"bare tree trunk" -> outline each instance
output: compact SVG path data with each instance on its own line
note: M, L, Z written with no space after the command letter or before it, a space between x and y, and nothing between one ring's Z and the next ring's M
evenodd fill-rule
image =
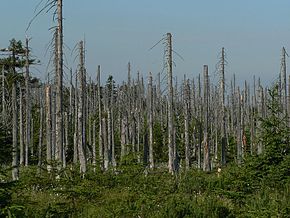
M138 77L138 104L137 109L138 107L137 116L137 149L136 147L137 154L137 158L139 163L141 162L140 153L140 148L141 126L141 115L143 100L143 87L139 79L139 74ZM143 77L142 80L143 82Z
M103 138L104 154L104 170L107 171L109 167L109 155L108 140L108 136L107 127L106 118L104 118L106 117L102 118L101 123L102 121L102 132Z
M85 121L84 119L85 115L83 114L85 113L84 106L85 108L84 101L84 93L85 85L84 76L85 72L84 67L83 46L83 42L82 40L79 44L80 48L80 60L79 79L79 97L78 116L78 152L80 164L80 170L82 174L86 173L86 165L85 148L84 125Z
M174 149L175 142L173 141L174 139L174 119L173 110L174 112L173 105L173 93L172 72L172 37L170 33L167 33L167 48L166 53L167 51L166 59L167 57L167 75L168 83L167 81L168 89L168 97L167 101L168 107L168 151L169 157L168 164L169 172L172 174L176 173L176 170L177 172L175 161L176 163L176 156L175 158L174 153L175 147Z
M24 146L24 138L23 121L23 99L22 88L20 85L19 93L20 97L19 102L20 107L19 108L19 133L20 139L19 137L20 147L20 165L24 165L24 159L25 161L24 154L25 149Z
M93 128L92 132L93 136L92 151L92 161L93 171L96 172L96 120L93 121L93 125L92 129Z
M209 113L209 85L208 70L208 66L206 65L204 65L204 141L203 139L204 145L204 161L203 170L205 171L209 171L211 170L210 157L210 149L208 133L208 127L209 121L208 123Z
M52 131L52 160L55 161L56 147L56 97L55 88L55 84L53 84L52 87L52 95L51 108L52 114L51 112L52 119L51 117L52 123L52 129L51 127Z
M152 74L150 71L149 75L148 88L148 98L149 103L148 107L149 123L149 168L152 169L154 168L154 164L153 149L153 101L152 90L153 92L152 83Z
M287 115L287 78L286 71L287 73L286 64L286 56L287 54L285 49L283 46L282 50L282 54L281 67L281 78L282 82L281 86L282 102L282 106L284 114Z
M1 123L2 121L3 125L6 123L6 107L5 92L6 94L5 89L5 75L4 64L2 67L2 82L1 86L2 90L2 116Z
M242 94L241 95L241 119L240 117L241 121L241 133L242 139L241 137L242 143L242 160L244 160L246 149L247 144L246 139L245 126L246 110L245 112L246 96L246 90L243 90Z
M126 146L126 122L124 117L122 117L121 120L121 159L127 154L126 149L127 151Z
M13 114L12 121L12 138L13 142L12 147L12 180L14 181L19 179L18 159L18 148L17 144L18 130L18 122L17 101L16 82L14 78L12 85L12 116ZM16 76L15 63L15 54L14 47L12 53L13 67L13 75Z
M62 0L58 0L57 3L57 17L58 23L57 32L58 30L57 37L57 62L56 83L56 161L58 162L58 166L60 169L63 159L63 106L63 17L62 12L63 2Z
M190 156L189 135L189 120L190 102L190 97L189 95L190 91L189 82L190 81L186 80L184 82L184 132L185 150L185 167L187 171L190 167Z
M111 122L111 131L110 135L111 145L111 163L114 168L116 167L115 150L114 133L114 88L112 83L111 94L111 101L110 101L111 103L110 108L111 120L110 124Z
M25 154L25 166L28 166L28 156L30 144L30 138L31 138L30 134L31 128L30 130L31 125L30 123L31 119L30 110L30 96L30 84L29 79L30 81L29 70L29 40L30 39L26 38L26 43L25 56L26 56L25 63L25 67L26 71L25 75L25 79L26 97L25 95L26 103L26 107L25 109L26 113L25 121L26 119L26 124L25 128L26 132Z
M46 153L47 169L49 173L51 170L52 152L52 143L51 124L52 126L51 121L51 86L48 84L46 87L45 94L46 98L46 147Z
M250 121L251 119L250 126L250 138L251 142L250 147L250 154L253 155L254 153L254 137L255 121L255 114L253 113L255 113L254 109L255 111L254 104L254 96L252 96L251 108L250 113Z
M104 170L107 171L109 167L110 159L110 154L109 156L111 143L110 133L111 129L110 124L111 120L109 108L109 90L108 86L106 86L104 94L105 94L104 99L105 100L104 105L104 111L106 111L106 116L102 118L103 131L102 131L104 147Z
M43 108L42 97L40 97L40 118L39 125L40 123L39 130L39 136L38 153L38 164L39 170L42 164L42 149L43 133Z
M75 84L75 90L74 107L74 144L73 151L74 149L73 158L73 163L76 164L77 164L78 160L78 142L79 138L78 131L78 74L76 71Z
M64 136L65 140L64 140L65 142L63 148L63 153L62 151L63 155L63 162L62 164L63 168L66 168L66 155L69 144L69 134L68 136L69 128L69 115L66 111L64 114L65 118L64 119Z
M221 164L224 165L226 164L226 147L227 143L226 132L226 125L225 106L225 52L223 47L222 49L221 68L221 82L220 86L221 90L221 110L222 122L221 131L222 136L221 155Z
M73 78L72 69L70 69L70 81L69 96L69 122L73 123L72 122L72 120L74 111L73 108L74 110L73 103ZM71 127L70 129L72 129Z
M242 136L241 119L242 116L241 111L241 98L240 89L238 86L237 97L237 107L238 111L237 112L237 130L236 134L237 146L237 163L240 164L242 163L243 154L241 153L243 152L242 147Z
M102 108L101 95L100 78L100 65L98 66L97 75L97 81L98 99L98 110L99 128L98 134L99 138L99 157L100 167L102 171L104 167L104 153L103 144L102 127Z
M32 157L34 157L34 120L35 119L31 118L31 135L30 133L31 137L31 140L30 138L31 145L30 149L31 153L30 151Z
M263 117L263 89L260 83L260 77L258 80L258 87L259 97L258 95L259 99L258 106L257 105L258 109L258 116ZM257 150L258 155L262 153L263 149L262 147L263 147L262 143L258 141ZM261 126L261 122L260 119L258 119L257 126L257 127L259 130Z
M111 138L112 142L112 149L111 153L112 157L112 165L114 169L115 169L117 165L115 155L115 142L114 137L115 139L114 134L114 119L113 119L114 117L112 116L112 124L111 122L112 128L111 126L112 130L112 134L111 136L112 140Z
M198 168L201 169L202 169L202 105L201 88L201 82L200 75L199 73L198 80L198 112L198 130L199 134L198 150L197 155L198 153Z

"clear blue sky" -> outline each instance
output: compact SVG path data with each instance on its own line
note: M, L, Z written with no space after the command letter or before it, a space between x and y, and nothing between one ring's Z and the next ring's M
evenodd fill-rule
M128 60L132 65L133 76L139 70L146 78L149 71L155 74L162 70L163 50L161 45L149 51L152 46L168 32L173 34L173 49L183 57L184 61L175 55L175 62L174 75L182 79L184 73L190 78L197 76L201 72L203 64L208 64L213 78L216 65L221 48L225 47L228 61L227 72L228 80L234 72L238 80L251 80L254 74L262 78L263 84L274 80L279 70L281 47L285 46L290 52L290 0L159 0L64 0L64 39L67 46L73 48L75 44L85 36L86 42L86 65L89 73L94 80L97 64L102 65L103 82L111 73L117 82L125 80L127 75L126 69ZM29 22L35 13L34 9L41 0L1 0L1 11L0 16L1 24L0 47L6 47L10 38L25 39L25 30ZM41 14L34 22L27 33L32 38L31 45L33 52L41 61L43 65L32 70L34 75L41 78L45 78L45 70L49 55L45 55L46 47L52 36L49 28L54 25L52 21L52 12ZM75 67L74 59L71 55L71 51L66 48L67 65Z

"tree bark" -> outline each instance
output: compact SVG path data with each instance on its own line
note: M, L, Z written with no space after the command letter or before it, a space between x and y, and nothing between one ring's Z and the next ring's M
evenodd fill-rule
M211 170L210 157L210 149L208 133L209 117L209 85L208 70L208 66L206 65L204 65L204 141L203 139L204 147L204 157L203 170L205 171L209 171Z
M166 56L167 60L166 59L167 69L167 76L168 82L167 80L168 92L168 97L167 101L168 109L168 153L169 157L168 164L169 173L173 174L177 172L176 163L176 158L174 155L174 149L175 151L174 144L175 146L174 137L174 117L173 110L174 112L173 105L173 93L172 72L172 35L169 33L167 33L167 47L166 52L167 52Z
M149 168L152 169L154 168L154 164L153 149L153 106L152 85L152 74L150 71L149 75L148 86L148 103L149 103L148 107L149 125Z
M184 133L185 151L185 168L187 171L190 167L190 147L189 142L190 144L189 138L190 140L189 133L189 120L190 102L190 97L189 95L190 91L189 82L190 81L186 80L184 82Z
M20 85L19 93L20 97L19 98L19 129L19 133L20 153L20 165L24 165L24 159L25 161L24 152L25 151L24 144L24 138L23 121L23 99L22 88Z
M78 104L79 102L78 111L78 155L80 163L80 170L82 174L86 173L86 161L85 150L84 123L85 123L84 118L84 112L85 114L84 106L85 108L84 101L84 93L85 85L84 76L85 70L84 72L83 51L83 43L82 40L79 44L80 48L80 60L79 79L79 99Z
M17 98L16 85L16 81L14 78L12 85L12 130L12 175L12 180L14 181L19 179L18 159L18 149L17 145L18 131L18 121ZM13 67L13 75L16 76L15 63L15 54L14 47L12 53Z
M56 83L56 160L58 163L58 167L61 168L61 165L63 161L63 11L62 13L63 2L62 0L58 0L57 3L57 19L58 23L57 32L57 62Z
M31 113L30 109L31 105L30 100L30 84L29 79L30 81L29 62L29 40L30 39L26 38L26 42L25 57L26 55L25 64L25 85L26 93L25 97L26 101L26 109L25 107L26 115L25 120L26 120L25 124L26 124L25 128L26 132L25 154L25 166L28 166L28 156L30 144L31 143L30 140L31 136L30 135L31 131L30 126L31 128L31 117L30 113Z
M43 133L43 107L42 98L40 98L40 118L39 123L40 121L39 125L40 123L39 130L39 136L38 153L38 166L40 170L42 163L42 149Z
M46 147L46 153L47 169L49 173L51 170L52 152L52 141L51 124L52 126L51 121L51 86L48 84L46 87L45 91L46 107Z
M221 115L222 121L221 132L222 136L221 153L221 164L224 165L226 164L226 147L227 143L226 132L226 125L225 106L225 52L223 47L222 49L221 68L221 82L220 86L221 90Z

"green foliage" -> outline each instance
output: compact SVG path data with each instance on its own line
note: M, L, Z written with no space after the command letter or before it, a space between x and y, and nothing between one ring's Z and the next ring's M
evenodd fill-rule
M262 125L260 139L265 151L259 156L247 155L244 164L238 166L234 162L234 156L229 156L227 166L220 173L212 172L208 173L195 169L185 172L181 170L179 174L172 176L165 167L158 167L154 170L150 170L138 161L137 155L126 155L117 167L106 172L99 171L95 172L88 165L88 173L84 176L80 174L78 166L73 165L60 172L56 170L48 173L45 169L39 170L35 167L20 168L21 180L16 182L10 182L7 169L2 167L0 171L0 217L288 217L290 213L290 181L289 128L286 124L286 120L282 117L276 91L270 91L271 100L267 103L270 116L260 121ZM154 127L155 156L158 164L166 161L166 148L162 147L164 133L160 124L156 123ZM235 140L230 137L228 150L233 154L235 150ZM7 133L2 129L0 134L1 143L5 143ZM116 144L119 140L119 133L115 133ZM5 154L0 152L2 162ZM37 107L34 112L38 116ZM4 160L1 164L8 165ZM7 152L4 148L1 152Z
M6 165L6 166L10 164L12 156L11 157L12 145L12 136L11 132L7 131L7 129L5 129L4 125L0 124L0 165Z
M269 90L270 100L267 105L270 115L263 119L262 118L261 141L265 150L261 158L269 165L276 165L280 163L284 158L290 154L290 130L287 124L287 117L283 117L282 110L279 100L278 91L278 87L275 87L271 90Z
M174 176L168 174L167 169L157 169L151 172L138 163L135 158L128 156L126 162L115 170L111 169L107 172L96 171L89 170L84 179L79 172L78 167L67 169L61 173L61 177L59 179L56 172L49 173L44 170L39 173L33 167L21 169L21 180L6 188L10 192L1 192L0 198L5 206L1 213L6 214L8 207L11 214L18 214L22 217L264 217L287 217L290 211L289 196L290 184L289 176L283 180L283 184L268 186L269 177L264 177L252 168L256 157L248 158L251 164L242 166L230 165L222 170L219 176L215 173L207 173L195 170Z
M164 129L159 122L155 122L153 128L153 133L154 131L153 138L153 145L154 157L156 161L157 162L159 163L166 162L168 158L167 151L167 146L165 145L164 144L163 140L165 131Z

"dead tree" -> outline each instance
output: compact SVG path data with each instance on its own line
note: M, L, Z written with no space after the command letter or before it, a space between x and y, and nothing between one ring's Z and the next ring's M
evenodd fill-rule
M14 181L19 179L18 158L18 142L17 137L18 139L18 116L17 97L17 88L16 79L14 79L12 83L12 144L12 178ZM12 67L12 72L15 78L16 75L15 62L16 59L15 56L15 49L13 44L12 53L12 62L13 60Z
M149 75L148 84L148 107L149 125L149 168L152 169L154 168L154 164L153 149L153 95L152 90L153 92L152 83L152 74L150 71Z
M99 157L100 167L102 171L104 167L103 157L104 158L103 140L102 129L102 110L101 93L100 76L100 65L98 65L97 74L97 84L98 102L98 110L99 128L98 134L99 138Z
M185 79L184 84L184 123L184 134L185 152L185 166L186 170L188 170L190 166L190 142L189 129L189 125L190 101L190 90L189 81Z
M84 100L85 96L84 97L85 82L84 77L85 71L84 67L83 46L83 42L82 40L79 44L80 56L80 67L78 75L79 75L79 82L78 103L78 158L80 162L80 170L82 174L86 173L86 166L85 145L85 140L84 133L85 135L84 129L85 119L84 121L85 114L84 116L85 110L85 104Z
M222 49L221 66L220 75L221 73L220 84L220 90L221 108L221 133L222 137L221 150L221 164L224 165L226 164L226 147L227 143L226 132L226 124L225 105L225 52L223 47Z
M240 164L242 163L243 157L242 134L242 121L241 123L242 115L242 97L240 93L240 89L238 86L237 95L237 125L236 132L237 150L237 163Z
M31 107L30 104L30 84L29 79L30 81L29 62L29 40L30 39L26 38L26 44L25 55L26 59L25 60L25 87L26 91L25 96L26 103L25 112L26 117L25 118L25 127L26 133L25 153L25 166L28 166L28 156L30 144L30 140L31 136L30 137L31 128L30 130L31 124L31 117L30 112L31 114L30 107Z
M263 86L262 88L260 81L260 77L258 80L258 94L257 111L257 116L262 117L263 117L263 94L264 96L263 90ZM259 141L257 145L257 153L258 155L261 154L263 150L263 146L261 142ZM258 120L257 123L257 128L260 129L261 127L261 121L260 119L256 119Z
M59 167L61 166L63 157L63 14L62 10L63 6L63 1L61 0L57 0L57 19L58 23L57 30L57 61L56 82L56 145L55 149L56 153L56 160L58 163Z
M280 74L281 82L281 103L283 110L284 115L287 116L287 79L286 70L287 72L286 65L286 55L289 55L286 52L285 48L283 46L282 51L281 68Z
M110 148L111 144L111 140L110 136L111 132L111 125L110 127L111 119L111 115L109 109L109 87L107 86L104 91L105 96L104 97L104 110L106 113L106 117L105 115L102 119L102 128L103 126L102 133L103 137L104 155L104 170L106 171L108 170L110 161L109 156Z
M40 170L42 163L42 150L43 134L43 106L42 93L40 96L39 102L40 106L39 113L40 111L39 127L39 136L38 153L38 166Z
M7 117L6 111L6 107L5 92L6 94L5 89L5 75L4 64L2 67L2 81L1 79L2 83L1 86L2 99L1 97L2 103L1 101L2 105L2 109L1 107L2 110L1 113L2 117L1 121L3 125L6 123L6 115Z
M169 172L172 174L176 173L178 169L177 157L176 156L177 154L174 139L174 116L173 111L174 113L173 102L173 92L172 71L172 37L171 33L167 33L166 44L167 42L166 55L167 75L168 83L167 81L168 94L167 98L168 114L168 153L169 157L168 164Z
M73 153L73 163L76 164L77 164L78 160L78 143L79 139L78 130L78 96L78 72L76 72L75 80L75 84L74 105L74 132Z
M20 151L20 165L24 165L24 150L25 152L24 145L24 138L23 121L23 97L22 88L20 85L19 93L20 97L19 95L19 135Z
M115 144L114 127L114 121L115 123L114 116L114 106L115 108L114 99L114 92L113 83L112 85L111 94L110 98L111 96L111 104L110 108L111 120L111 133L110 137L111 143L111 153L110 153L111 155L110 160L111 158L111 163L114 169L117 165L115 155Z
M199 73L198 80L198 140L199 138L198 142L197 151L198 149L197 156L197 160L198 168L201 169L202 169L202 123L203 117L202 119L203 113L202 115L203 108L201 92L201 82L200 75Z
M209 124L209 92L210 94L209 87L208 66L206 65L204 65L204 137L203 141L204 147L204 155L203 170L205 171L209 171L211 170L210 155L210 149L208 132Z
M96 172L96 120L93 121L93 125L92 129L93 128L92 132L93 136L92 149L92 161L93 171Z
M51 87L48 83L46 86L45 92L46 108L46 155L47 169L49 173L51 170L52 152L52 135L51 130L52 126L51 113Z

